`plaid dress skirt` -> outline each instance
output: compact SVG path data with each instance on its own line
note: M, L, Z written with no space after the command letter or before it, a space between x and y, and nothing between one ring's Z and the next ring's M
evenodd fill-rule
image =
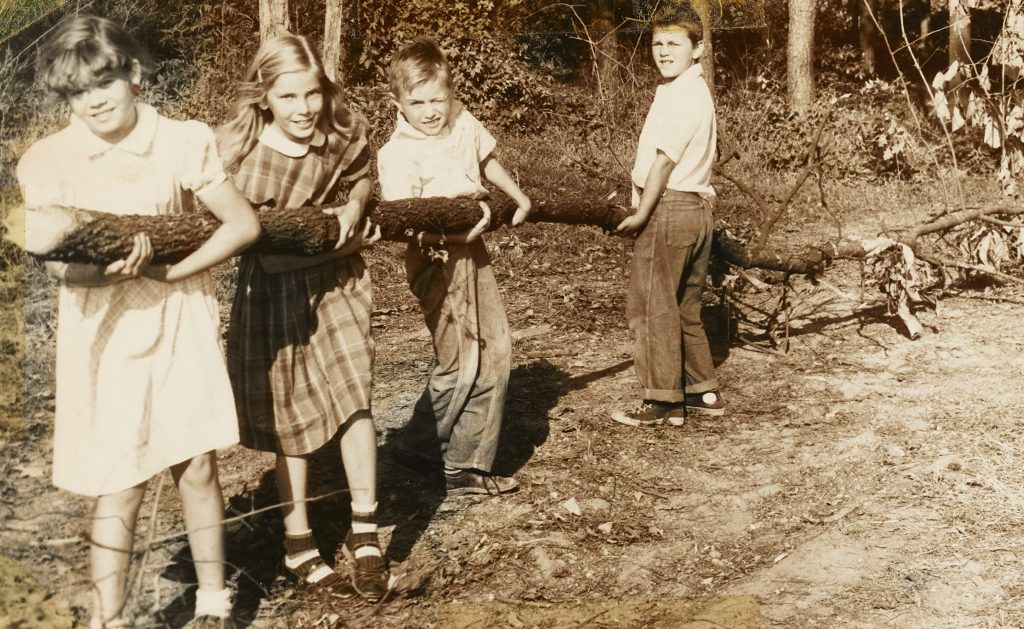
M255 255L241 256L238 285L232 307L227 343L227 361L238 413L241 443L249 448L288 455L306 455L327 443L347 420L358 415L369 415L374 349L371 334L372 289L369 274L359 254L284 273L266 273Z

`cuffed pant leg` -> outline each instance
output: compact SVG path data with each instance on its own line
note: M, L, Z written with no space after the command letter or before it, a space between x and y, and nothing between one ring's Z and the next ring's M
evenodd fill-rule
M676 246L667 246L666 234L670 227L671 216L659 205L635 243L627 300L627 314L635 339L634 355L635 369L645 399L667 402L679 402L683 400L683 392L680 384L682 377L682 363L680 354L681 334L678 305L675 298L686 251Z

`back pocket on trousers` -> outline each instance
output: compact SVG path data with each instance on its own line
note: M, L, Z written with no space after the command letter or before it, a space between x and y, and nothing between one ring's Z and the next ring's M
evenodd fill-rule
M686 221L677 219L675 220L667 221L663 228L664 232L665 241L668 246L680 248L693 247L698 240L701 232L701 227L699 221Z

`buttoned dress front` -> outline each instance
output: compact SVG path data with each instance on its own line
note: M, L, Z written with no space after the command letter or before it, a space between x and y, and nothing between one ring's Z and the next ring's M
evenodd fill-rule
M208 451L232 445L238 441L236 414L220 341L220 325L212 277L207 271L173 284L140 278L97 287L60 284L58 300L53 481L56 486L81 494L95 496L111 494L137 485L168 467ZM162 117L151 106L139 104L136 127L121 141L112 145L95 136L75 116L68 127L32 145L19 162L18 175L28 208L59 204L120 214L161 215L195 211L193 196L226 180L210 128L201 123L177 121Z

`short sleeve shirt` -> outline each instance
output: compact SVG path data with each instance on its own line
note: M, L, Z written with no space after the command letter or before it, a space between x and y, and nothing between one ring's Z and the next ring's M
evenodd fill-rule
M702 76L701 66L696 63L672 81L658 87L639 138L636 159L631 175L633 184L642 189L659 150L663 152L675 163L666 187L672 190L697 193L707 198L716 195L710 181L716 146L716 126L714 106L710 91Z
M378 171L382 199L386 201L409 198L444 197L450 198L465 197L480 198L488 193L483 185L480 165L495 149L496 141L479 120L456 102L450 115L450 133L443 137L428 136L418 131L399 113L394 133L378 154Z

